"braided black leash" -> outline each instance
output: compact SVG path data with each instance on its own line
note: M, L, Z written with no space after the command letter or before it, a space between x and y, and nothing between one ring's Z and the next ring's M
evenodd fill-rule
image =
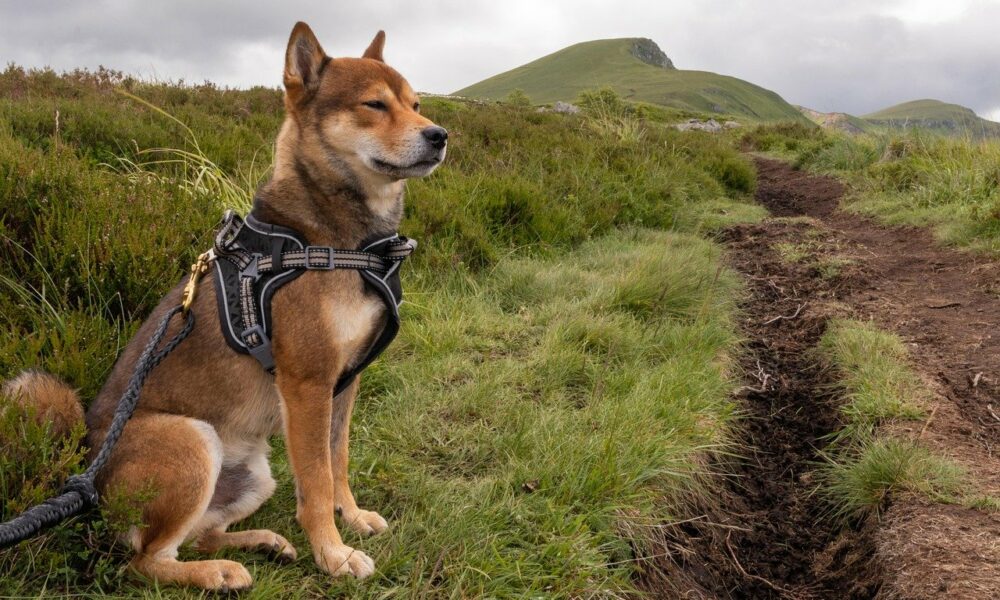
M195 322L193 312L185 311L186 321L182 329L165 344L163 348L157 351L157 347L162 340L173 316L184 310L184 306L177 306L166 315L154 333L137 362L128 386L119 401L110 427L98 454L84 473L69 477L63 487L60 495L31 508L8 522L0 523L0 549L9 547L32 537L45 528L52 526L97 504L98 496L95 486L95 477L108 460L127 422L135 411L141 389L149 373L191 333Z

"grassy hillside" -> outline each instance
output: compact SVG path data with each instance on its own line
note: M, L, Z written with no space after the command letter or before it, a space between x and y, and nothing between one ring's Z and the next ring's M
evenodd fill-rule
M874 125L902 129L918 128L949 135L970 136L975 138L994 137L1000 136L1000 124L980 117L969 108L932 99L922 99L898 104L864 116L865 120Z
M658 523L693 518L689 501L712 502L708 454L731 451L733 352L737 345L734 306L739 283L720 263L718 247L697 235L723 223L759 217L760 209L744 202L755 186L752 167L721 138L651 127L627 138L613 128L640 125L534 112L530 107L484 106L428 98L425 112L453 133L448 162L430 178L410 183L402 232L422 244L403 276L407 294L400 337L365 375L352 429L352 479L360 503L389 517L390 532L367 540L346 532L346 540L375 558L378 572L364 583L330 578L317 571L295 516L294 486L280 438L271 457L279 490L257 515L235 528L273 527L299 548L299 561L283 567L242 551L219 554L245 562L257 581L245 598L361 597L617 597L634 594L639 573L654 567L644 557L663 555ZM223 208L243 206L266 171L282 110L276 90L225 91L209 86L146 85L112 73L27 73L13 66L0 74L0 379L32 366L56 373L92 399L127 338L209 241ZM12 551L0 552L0 597L204 597L189 590L148 586L128 576L125 551L113 534L136 520L123 498L95 521L78 519ZM67 474L81 469L77 445L60 446L0 401L0 520L51 494ZM177 153L142 154L139 148L181 148L214 161L161 162ZM163 107L191 129L114 91L124 88Z
M534 103L549 103L557 100L572 101L584 90L608 86L629 99L691 111L732 115L746 119L764 121L782 120L805 121L804 117L776 93L738 79L709 72L680 70L647 64L632 54L637 39L625 38L579 43L457 91L455 95L486 99L502 99L515 89L522 89Z

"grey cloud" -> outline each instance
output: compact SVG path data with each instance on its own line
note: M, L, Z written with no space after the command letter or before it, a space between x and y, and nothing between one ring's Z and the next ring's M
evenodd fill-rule
M702 0L693 2L564 0L545 2L513 0L504 3L445 0L404 3L370 0L361 2L291 0L279 3L180 0L165 3L134 0L98 0L90 2L42 2L0 2L0 61L61 69L106 66L164 79L209 80L232 86L279 85L285 38L296 19L311 23L329 55L359 55L377 29L388 30L387 59L423 91L448 92L576 42L598 38L633 36L653 37L680 68L710 70L743 78L777 91L788 100L822 110L840 110L861 114L901 101L930 96L967 105L984 114L1000 109L1000 37L992 31L1000 20L1000 2L969 1L966 12L938 22L906 17L926 5L926 0L843 1L790 1Z

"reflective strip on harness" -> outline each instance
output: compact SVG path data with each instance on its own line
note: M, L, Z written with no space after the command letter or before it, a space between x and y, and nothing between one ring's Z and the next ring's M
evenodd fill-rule
M309 245L302 235L290 229L261 222L251 214L244 220L231 211L227 211L216 237L214 250L216 257L213 273L217 295L221 329L227 342L237 352L252 355L269 372L274 372L275 365L271 347L272 328L271 313L271 300L277 289L293 280L308 270L352 269L357 271L369 288L380 296L388 309L388 319L381 333L361 360L338 381L335 394L349 386L353 379L385 349L399 330L398 307L402 299L398 267L416 248L415 241L396 235L365 243L356 251Z

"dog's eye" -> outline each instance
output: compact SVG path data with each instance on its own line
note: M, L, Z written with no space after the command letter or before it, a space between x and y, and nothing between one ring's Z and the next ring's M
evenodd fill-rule
M387 106L384 102L377 100L371 100L369 101L363 102L364 106L380 111L387 111Z
M420 108L420 104L419 102L415 102L413 105L413 110L419 112Z

